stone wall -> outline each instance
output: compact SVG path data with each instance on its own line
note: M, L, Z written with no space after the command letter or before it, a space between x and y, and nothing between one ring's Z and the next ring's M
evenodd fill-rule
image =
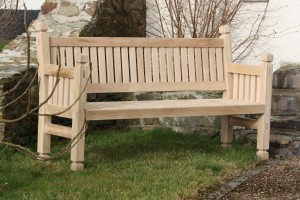
M41 9L38 20L47 24L49 28L49 32L51 36L95 36L142 37L146 37L146 0L100 0L96 1L90 0L46 0ZM192 117L188 118L163 118L155 119L123 120L111 122L97 123L91 123L92 127L114 126L123 128L129 124L133 127L143 128L162 126L169 127L179 131L198 132L202 132L206 133L215 132L218 127L219 122L218 118L212 117ZM27 47L24 33L8 44L2 53L0 53L0 70L1 88L5 88L15 82L17 77L24 73L26 66L26 51ZM104 97L100 95L90 95L89 100L95 101L102 98L125 99L152 99L156 98L160 99L189 98L207 98L212 95L220 95L213 93L202 93L193 92L189 93L157 93L146 94L144 93L124 95L116 94ZM24 139L14 141L33 141L36 139L29 137L23 137L25 129L28 135L36 135L36 129L31 129L36 126L36 116L21 122L20 126L10 125L0 125L0 133L3 129L7 134L6 138L11 138L13 134L19 135ZM31 48L31 64L32 68L36 68L37 64L36 55L34 22L29 28L31 35ZM12 118L16 112L10 109L5 109L13 115L4 114L2 117ZM1 98L1 105L3 105L11 99ZM21 104L15 107L22 108ZM0 134L0 139L4 136ZM37 103L37 95L35 101Z
M49 32L51 36L79 36L80 33L85 25L89 23L96 9L97 1L93 0L46 0L42 7L37 20L42 21L49 26ZM27 44L26 35L24 32L8 44L0 54L0 89L2 93L17 82L16 81L26 72L27 54ZM5 138L22 144L30 141L34 141L36 136L36 116L31 116L16 124L8 124L0 123L0 139L4 139L4 131L5 133ZM9 119L17 117L23 110L26 107L24 103L25 99L19 101L15 106L4 109L4 112L0 111L0 117ZM35 31L34 27L35 21L29 26L30 36L31 65L32 70L36 69L37 65L35 39ZM5 96L0 98L1 107L12 100L15 96L21 92L28 83L24 82L15 94ZM38 97L36 92L35 99L32 100L36 105ZM30 81L29 77L26 81Z
M84 27L83 31L81 32L80 36L85 37L99 37L103 36L108 37L146 37L146 0L106 0L104 1L98 1L97 7L92 20L88 25Z

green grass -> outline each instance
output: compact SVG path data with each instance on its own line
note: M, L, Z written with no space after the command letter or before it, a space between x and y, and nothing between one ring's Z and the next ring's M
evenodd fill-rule
M3 49L8 42L3 40L1 40L0 43L0 51L1 53Z
M86 169L80 172L70 172L69 167L69 154L49 163L35 161L11 150L2 150L0 154L0 187L7 183L0 195L0 199L36 199L40 200L47 199L102 199L106 200L117 199L178 199L196 196L197 192L215 186L236 175L242 170L256 163L255 148L251 145L238 142L228 149L221 149L218 137L214 139L204 136L181 134L165 130L139 131L122 133L118 132L109 132L93 134L89 134L86 139L86 160L85 165ZM52 151L57 151L64 146L56 144Z

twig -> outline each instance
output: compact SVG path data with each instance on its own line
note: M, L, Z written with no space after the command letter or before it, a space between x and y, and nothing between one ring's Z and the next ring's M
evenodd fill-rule
M9 184L7 183L3 183L5 184L0 187L0 192L4 191L4 188Z

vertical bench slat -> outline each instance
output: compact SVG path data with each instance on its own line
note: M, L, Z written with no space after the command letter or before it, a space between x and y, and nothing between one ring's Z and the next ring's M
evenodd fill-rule
M58 103L58 91L59 85L57 85L53 93L53 98L52 96L53 100L52 103L53 105L57 105ZM53 77L53 80L52 89L54 89L57 79L57 77Z
M99 47L98 50L98 59L99 65L98 63L99 67L99 76L100 80L98 81L101 83L107 83L107 78L106 63L105 48L103 47Z
M58 104L59 106L63 106L64 104L64 86L65 78L60 77L59 87L58 100Z
M256 92L256 102L260 102L261 98L261 77L256 77L256 87L257 85Z
M113 83L115 82L114 75L113 57L113 51L112 47L107 47L106 50L106 58L107 74L107 82L109 83Z
M167 74L168 80L166 81L170 82L174 82L175 81L174 74L174 64L173 49L171 48L167 48Z
M128 48L126 47L122 47L121 49L122 65L122 69L123 83L129 83L130 81L130 77L129 79L130 74L129 69L129 55Z
M121 55L121 48L119 47L114 47L113 50L114 54L113 52L114 62L113 60L114 66L114 72L115 82L118 83L122 83L123 80L122 75L122 68L121 64L122 60Z
M238 98L239 100L243 100L244 99L244 95L245 81L245 75L241 74L239 76L239 85Z
M244 95L244 99L250 101L250 75L245 75L245 86Z
M209 69L210 73L210 81L216 81L217 79L217 73L216 58L216 52L215 48L209 48L209 64L210 62L209 66L210 70Z
M158 48L152 48L152 66L153 70L152 68L153 72L153 82L160 82L160 76L159 61L158 52Z
M217 80L220 81L224 81L224 75L223 60L223 53L222 48L216 48L216 54L217 70Z
M203 70L203 77L204 81L210 81L209 66L209 61L208 48L202 48L202 56L203 66L202 64Z
M180 60L180 49L178 48L174 48L174 52L173 50L174 56L173 54L174 58L174 65L175 71L174 69L175 75L175 82L180 82L182 81L181 77L182 77L181 69Z
M75 101L73 92L75 88L74 87L74 79L70 79L70 84L69 99L69 105L72 105L74 102ZM76 56L77 55L80 53L81 53L81 47L74 47L73 57L74 59L74 68L75 66L75 60L77 59Z
M130 76L130 81L133 83L137 83L137 65L136 61L137 63L136 54L136 48L134 47L130 47L129 50L129 54Z
M145 74L146 82L152 82L152 73L151 58L151 48L144 48L145 65L144 68L145 66Z
M53 104L56 105L63 106L63 102L64 84L64 78L61 77L59 82L53 95L54 95L54 99ZM61 66L65 66L66 64L66 48L64 47L59 47L59 53L60 51L59 57L59 63Z
M181 62L181 66L182 76L182 80L183 82L187 82L189 81L188 72L189 74L188 65L187 52L187 48L181 48L181 56L180 54Z
M138 73L138 82L141 83L145 82L145 70L144 65L145 67L144 60L144 55L143 48L137 48L137 63L138 67L137 65Z
M98 74L99 76L98 69L98 59L97 48L95 47L90 47L90 58L92 70L91 73L92 77L90 78L92 78L91 82L94 83L99 83L99 78Z
M195 59L194 48L188 48L188 63L189 77L189 81L191 82L195 82L196 80L195 65Z
M239 85L239 75L237 74L233 74L233 99L238 99Z
M252 75L250 78L250 101L254 102L256 99L256 77Z
M88 66L90 66L91 60L90 48L88 47L82 47L81 51L83 54L88 56Z
M70 98L69 94L70 86L70 79L66 78L65 77L64 84L64 101L63 106L65 107L69 107L69 102L70 102L69 98ZM71 47L67 47L66 50L67 62L67 66L75 67L73 66L75 66L74 61L73 48Z
M58 64L57 61L57 55L58 57L57 52L58 51L57 47L51 47L50 51L51 57L50 55L50 60L51 64ZM48 81L48 95L50 95L53 89L54 76L53 78L53 76L49 76ZM49 104L53 104L53 97L52 95L48 101Z
M197 82L203 82L203 74L202 59L202 55L201 51L202 52L201 48L195 48L195 52L196 64L196 78Z
M167 82L167 64L166 57L167 59L166 52L166 48L159 48L159 54L160 70L161 82Z

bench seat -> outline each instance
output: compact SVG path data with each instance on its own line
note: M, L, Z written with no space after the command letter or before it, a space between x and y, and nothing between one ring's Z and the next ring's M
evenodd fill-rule
M125 101L103 102L87 102L85 107L86 111L86 120L91 120L124 119L147 118L169 117L190 116L201 116L226 115L249 114L258 114L264 112L265 105L255 102L251 102L242 100L224 99L189 99L185 100L167 100L145 101Z

